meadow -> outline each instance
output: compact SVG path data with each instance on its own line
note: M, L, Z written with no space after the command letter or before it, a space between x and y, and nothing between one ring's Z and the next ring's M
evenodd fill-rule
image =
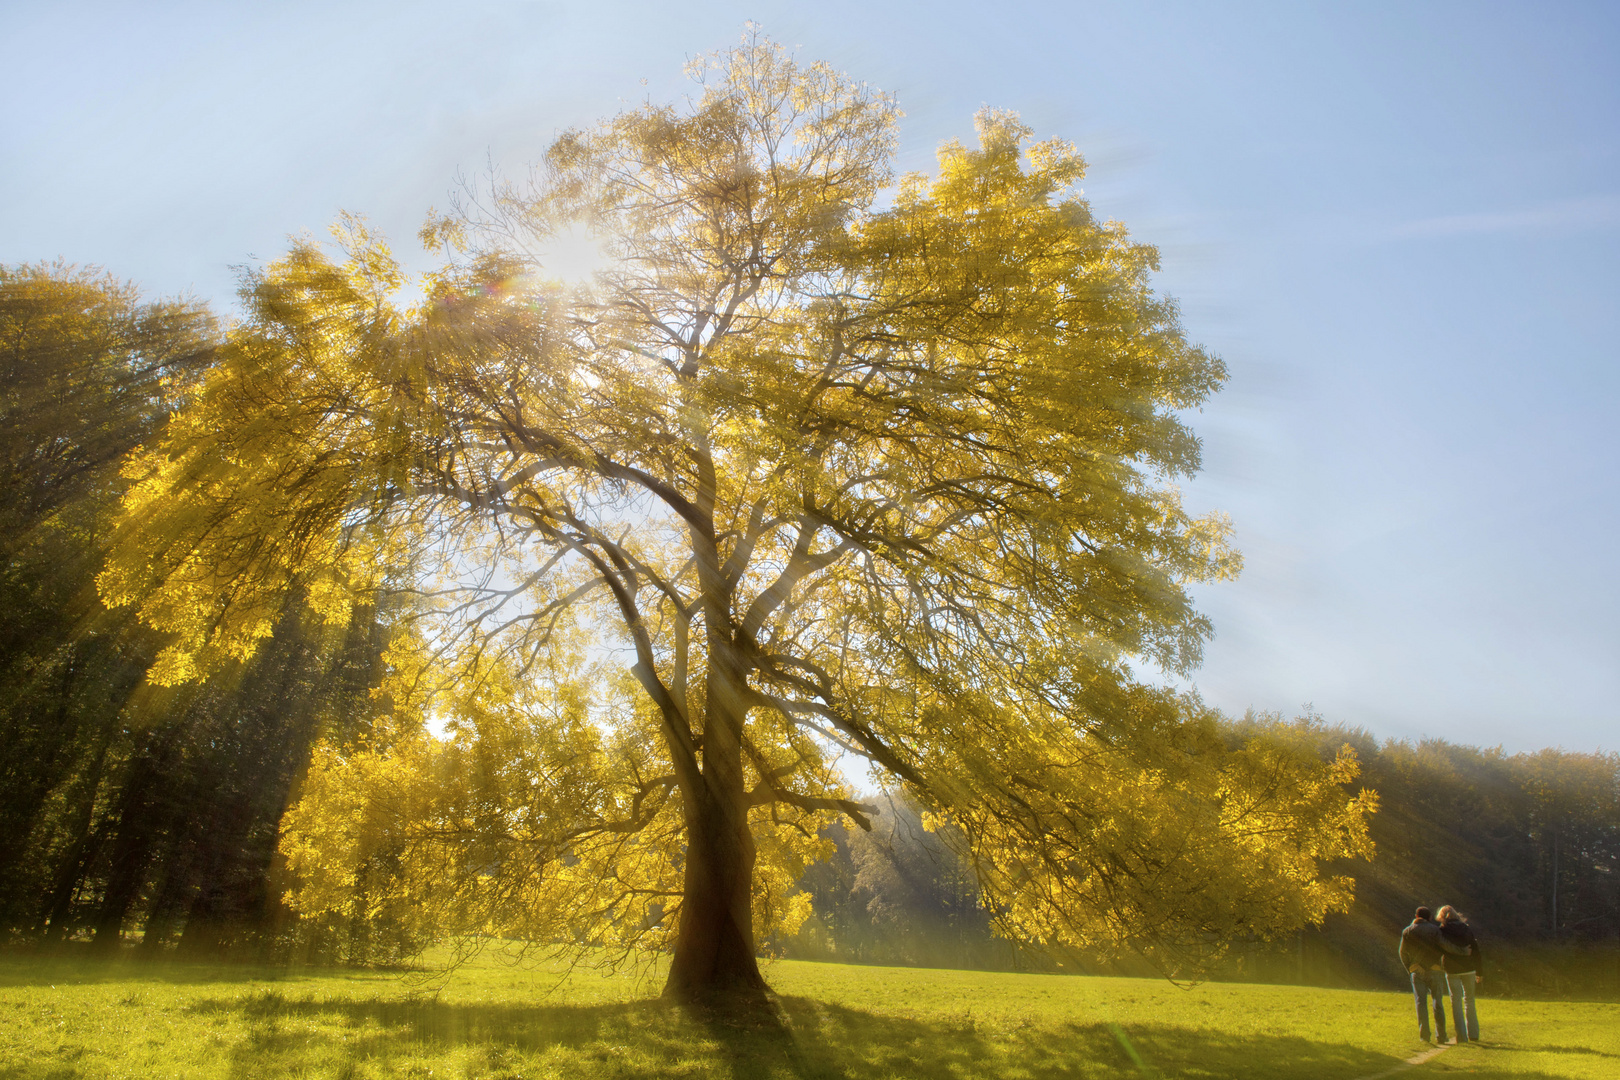
M549 961L519 963L487 951L445 978L364 970L104 963L0 955L0 1079L21 1080L84 1078L453 1078L457 1080L539 1080L556 1077L809 1078L1006 1078L1173 1077L1341 1080L1397 1074L1518 1078L1610 1078L1620 1075L1620 1004L1482 999L1483 1045L1451 1049L1413 1068L1403 1064L1421 1051L1407 994L1226 983L1181 988L1164 981L775 962L766 974L779 996L781 1030L695 1017L655 999L657 970L606 974Z

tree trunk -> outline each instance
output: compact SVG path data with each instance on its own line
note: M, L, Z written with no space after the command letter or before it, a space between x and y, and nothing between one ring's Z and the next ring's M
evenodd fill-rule
M683 896L672 964L663 994L687 1002L766 1000L767 987L757 965L752 915L752 878L757 851L748 824L748 804L742 765L742 722L746 712L735 689L740 683L729 647L711 638L711 659L702 752L702 784L694 798L688 795L684 813L687 835Z
M76 837L59 864L53 887L39 914L36 927L47 943L61 939L72 908L72 902L85 871L93 862L107 833L107 822L93 826L94 810L111 737L110 725L105 725L99 739L93 762L69 800L76 808L70 833Z
M767 989L757 963L751 909L755 847L746 827L746 813L731 813L708 800L687 817L688 838L682 903L673 959L664 993L667 997L696 1002L737 997L763 1000ZM742 817L742 829L737 828L736 818Z
M108 834L108 826L105 822L100 826L80 836L61 862L52 891L41 914L39 925L43 939L48 945L63 940L73 911L75 895L87 868L93 863Z
M98 951L115 951L121 939L124 919L146 883L146 875L160 834L169 829L175 809L167 803L173 793L166 789L173 785L173 762L182 730L178 722L156 736L148 748L137 754L114 816L111 856L101 904L93 922L92 946Z
M115 952L122 939L123 924L143 885L154 847L154 837L144 822L130 822L127 813L115 838L111 862L102 900L93 922L92 948L98 952Z

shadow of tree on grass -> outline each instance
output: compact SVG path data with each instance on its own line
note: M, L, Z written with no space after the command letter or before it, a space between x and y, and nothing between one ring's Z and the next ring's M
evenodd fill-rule
M346 1078L443 1075L442 1069L477 1080L532 1080L539 1077L721 1077L733 1080L884 1080L896 1077L987 1078L1018 1080L1119 1077L1350 1080L1393 1069L1400 1059L1342 1043L1324 1043L1291 1036L1240 1036L1172 1026L1081 1024L1012 1027L924 1022L790 997L779 1000L781 1025L737 1024L695 1017L659 1000L586 1006L459 1005L426 1000L291 1000L273 992L232 1000L213 1000L193 1006L195 1012L236 1015L247 1026L248 1038L233 1049L229 1075L240 1080L296 1075ZM1470 1072L1477 1077L1508 1076L1480 1060ZM1550 1074L1513 1071L1514 1080L1553 1080Z
M147 982L186 985L258 983L296 984L336 976L356 983L373 982L383 985L397 985L401 976L429 970L406 967L339 968L275 966L245 961L240 963L172 958L158 959L140 958L126 954L108 958L93 958L82 955L82 949L54 956L30 952L0 953L0 989L61 984L79 985L105 983Z

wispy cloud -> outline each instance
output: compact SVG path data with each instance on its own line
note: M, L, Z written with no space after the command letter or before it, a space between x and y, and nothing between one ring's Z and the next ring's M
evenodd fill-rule
M1620 193L1557 201L1523 209L1437 216L1410 222L1396 227L1390 234L1391 239L1398 239L1536 232L1562 232L1612 228L1620 224Z

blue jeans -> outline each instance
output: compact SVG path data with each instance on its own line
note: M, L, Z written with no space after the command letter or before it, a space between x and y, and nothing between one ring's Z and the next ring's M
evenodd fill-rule
M1420 1037L1426 1041L1429 1037L1430 1029L1428 1013L1429 1000L1431 995L1437 1041L1444 1042L1446 1037L1445 1001L1447 990L1447 976L1440 968L1427 971L1411 972L1411 980L1416 1006Z
M1480 1036L1475 1003L1477 976L1474 971L1460 974L1451 974L1447 976L1452 1007L1453 1021L1459 1043L1470 1040L1478 1040Z

